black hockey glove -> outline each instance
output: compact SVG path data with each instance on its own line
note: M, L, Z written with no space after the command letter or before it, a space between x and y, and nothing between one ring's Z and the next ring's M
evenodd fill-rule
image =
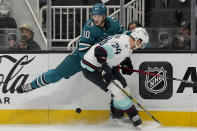
M105 82L106 83L114 79L114 76L110 67L109 68L109 64L108 66L106 62L105 61L102 65L101 71L104 83Z
M123 68L128 68L129 70L126 70L126 69L122 69L122 74L124 74L124 75L131 75L134 72L132 71L133 67L131 60L128 56L125 60L120 63L121 67L123 67ZM131 70L130 70L131 69Z

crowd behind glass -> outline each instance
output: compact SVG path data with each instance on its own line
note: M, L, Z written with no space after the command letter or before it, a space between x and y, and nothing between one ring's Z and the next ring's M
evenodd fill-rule
M188 13L191 9L190 0L176 0L180 3L174 10L172 5L170 5L170 0L146 0L145 7L145 27L148 32L150 37L150 41L145 49L146 50L159 50L157 49L166 50L191 50L191 29L190 14ZM9 16L10 12L9 7L5 4L4 4L3 0L0 0L0 50L41 50L40 45L33 40L34 34L33 28L27 23L23 24L18 27L14 19ZM165 16L165 12L169 13L169 11L173 13L172 17L173 19L166 21L161 18L161 22L158 22L158 18L154 18L154 11L160 12L156 14ZM130 23L126 29L131 30L137 27L139 27L142 25L135 20ZM43 1L41 1L41 6L43 6Z

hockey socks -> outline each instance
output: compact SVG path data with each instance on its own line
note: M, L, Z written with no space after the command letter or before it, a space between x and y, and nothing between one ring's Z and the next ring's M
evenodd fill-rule
M134 125L135 127L142 124L142 121L139 115L137 110L134 105L132 107L125 111L128 115L130 119L133 123L133 127Z

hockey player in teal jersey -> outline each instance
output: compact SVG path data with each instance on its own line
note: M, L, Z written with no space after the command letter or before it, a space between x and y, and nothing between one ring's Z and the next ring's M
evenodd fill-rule
M25 85L21 85L17 88L17 92L20 93L28 92L43 86L49 85L48 84L57 82L61 79L63 78L68 79L75 74L83 70L80 64L80 62L84 55L91 47L92 46L97 43L111 35L120 34L125 34L129 35L131 32L127 31L121 26L117 20L114 20L109 17L107 17L107 9L105 5L100 3L96 3L92 9L92 18L89 19L84 26L82 30L81 36L78 44L78 48L71 54L66 57L55 69L51 69L39 76L34 80L32 82ZM114 110L113 106L111 106L111 110ZM115 111L112 112L115 114ZM121 115L123 115L122 112Z
M17 92L20 93L31 91L40 87L48 85L48 84L57 82L61 79L63 78L68 79L72 76L78 72L80 72L82 69L80 62L84 55L90 48L93 45L97 43L105 38L110 35L119 34L128 34L132 33L127 31L115 20L110 19L112 18L107 17L107 9L105 5L101 3L96 3L92 9L92 18L89 19L86 23L82 31L80 39L78 44L78 48L71 54L66 57L55 69L51 69L39 76L34 80L30 83L17 87Z

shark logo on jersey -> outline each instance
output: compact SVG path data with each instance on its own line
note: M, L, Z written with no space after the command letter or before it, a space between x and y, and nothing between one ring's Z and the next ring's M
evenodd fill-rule
M167 85L166 74L167 70L166 72L163 67L159 68L155 67L153 69L149 67L148 66L148 70L146 72L154 73L161 76L165 76L163 77L159 77L150 75L146 75L145 84L146 89L150 92L156 94L160 93L166 90Z
M94 22L90 21L87 25L89 27L93 27L94 26Z

